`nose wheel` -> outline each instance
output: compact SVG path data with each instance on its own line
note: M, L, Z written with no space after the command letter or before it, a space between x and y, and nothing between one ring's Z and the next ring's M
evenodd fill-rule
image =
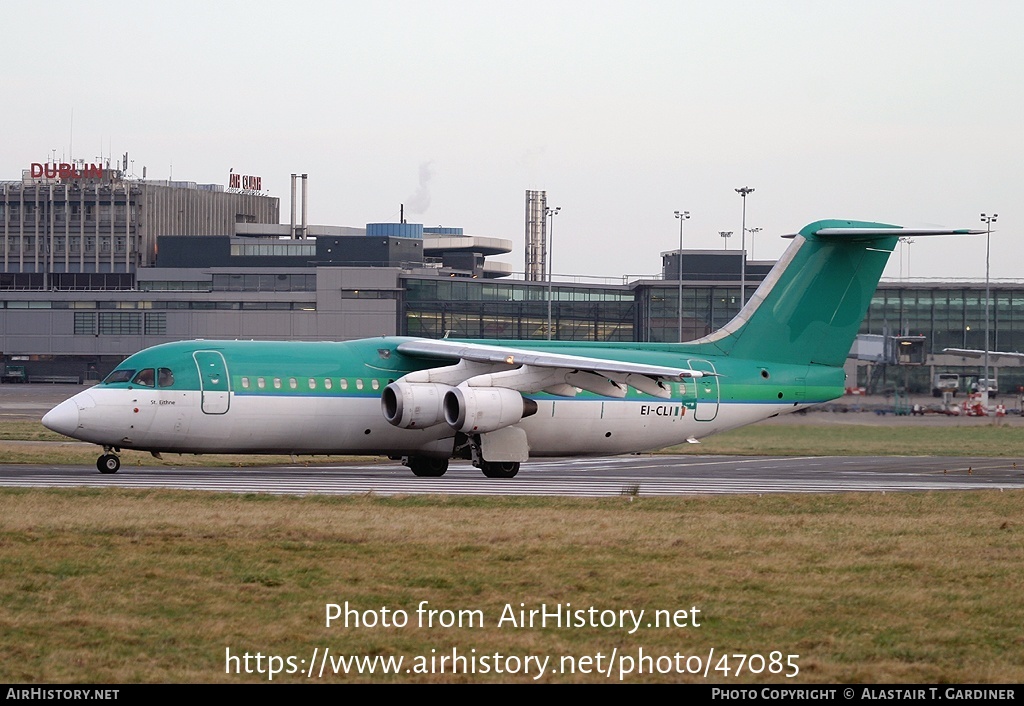
M121 463L119 457L112 453L107 453L100 456L97 461L96 466L100 473L107 474L114 474L119 470Z

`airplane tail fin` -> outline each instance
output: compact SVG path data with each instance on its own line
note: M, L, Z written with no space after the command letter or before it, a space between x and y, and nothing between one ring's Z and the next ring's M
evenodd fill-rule
M887 224L844 220L825 220L810 224L793 236L794 241L736 317L719 331L693 342L713 347L719 354L801 364L843 365L868 308L890 254L901 237L952 234L978 234L986 231L962 229L909 229Z

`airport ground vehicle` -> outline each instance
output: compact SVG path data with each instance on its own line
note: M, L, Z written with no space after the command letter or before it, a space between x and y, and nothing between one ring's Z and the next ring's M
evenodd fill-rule
M933 378L932 393L934 397L941 397L943 393L950 392L955 397L960 387L960 378L959 374L951 373L936 373Z

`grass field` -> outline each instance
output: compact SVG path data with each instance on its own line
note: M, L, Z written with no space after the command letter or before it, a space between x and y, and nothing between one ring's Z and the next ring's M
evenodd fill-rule
M974 423L962 426L905 426L896 424L873 426L853 424L817 424L783 425L757 424L707 438L701 444L672 447L668 452L707 453L737 455L837 455L965 456L1024 457L1024 430L1020 427L978 420Z
M266 682L270 656L281 657L274 682L531 682L541 664L524 657L545 658L543 682L618 682L624 682L810 683L1018 683L1024 680L1024 603L1016 599L1024 566L1024 493L983 491L916 494L860 494L670 499L627 497L605 500L415 497L291 498L108 490L0 490L0 682ZM968 428L799 424L752 426L682 448L683 453L974 455L1024 456L1019 430L985 423ZM497 626L506 605L515 611L567 605L580 610L645 611L642 628ZM96 448L57 441L37 423L0 423L0 454L27 451L26 462L93 464ZM304 677L309 663L327 647L332 656L403 657L405 670L425 666L426 673L344 674ZM365 618L382 619L382 609L409 613L405 627L325 627L326 605L347 603ZM482 619L483 626L419 627L416 609L423 600L431 608ZM440 657L488 657L486 674L439 673ZM172 456L165 462L229 464L279 462L287 458ZM696 606L684 626L646 628L654 610L677 618ZM226 649L238 658L249 652L251 673L226 673ZM755 672L736 673L740 655L757 655ZM124 463L162 463L146 454L126 451ZM656 673L636 674L641 648ZM707 677L686 673L707 661L713 655Z
M615 682L626 662L616 661L611 677L579 672L581 657L663 656L715 656L707 681L726 683L899 682L1021 682L1024 678L1024 602L1018 600L1024 541L1022 493L974 492L598 500L412 497L282 498L169 492L2 490L0 494L0 682L267 682L267 674L226 674L226 654L295 657L296 674L277 673L274 682L530 682L535 674L407 674L304 677L314 650L388 658L459 654L550 657L544 682ZM699 608L698 626L629 629L614 627L497 627L505 604L528 609L567 603L578 609L620 610L675 611ZM325 626L326 605L347 603L361 611L407 610L410 624L402 628ZM415 609L423 601L436 610L480 611L480 627L418 627ZM740 656L775 652L800 672L726 674L713 668L738 665ZM702 676L627 673L622 681L705 681ZM565 655L578 666L569 674Z

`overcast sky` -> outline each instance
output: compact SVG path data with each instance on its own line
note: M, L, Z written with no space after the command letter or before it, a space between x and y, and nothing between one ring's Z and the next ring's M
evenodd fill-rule
M263 177L264 188L281 199L282 220L289 220L290 172L309 173L310 223L354 226L397 219L403 202L409 222L464 227L466 234L510 238L516 250L502 259L522 271L525 190L547 190L550 205L562 207L554 226L554 270L561 273L615 277L659 271L661 251L677 248L679 233L673 210L690 210L684 238L688 247L721 248L720 231L734 231L729 248L740 246L741 200L734 189L748 185L747 226L763 228L752 245L754 258L779 257L787 242L778 238L822 217L854 218L903 224L981 227L979 213L1000 213L992 239L992 277L1024 278L1021 201L1024 172L1024 3L1015 0L757 1L419 1L332 2L53 0L4 4L1 32L0 180L16 179L31 163L70 156L90 160L129 152L137 175L226 185L229 170ZM921 277L984 277L986 237L922 239L892 257L886 275Z

